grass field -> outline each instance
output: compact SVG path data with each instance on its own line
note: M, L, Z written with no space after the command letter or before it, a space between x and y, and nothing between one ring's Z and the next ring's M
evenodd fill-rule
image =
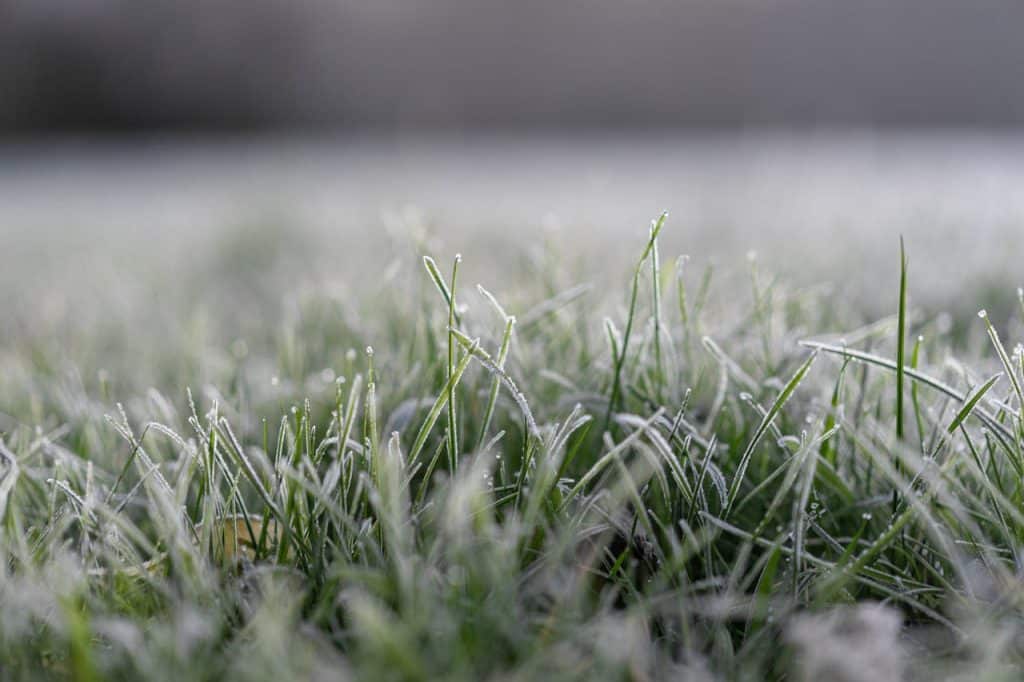
M752 258L714 267L663 248L684 229L662 215L645 234L575 249L573 236L474 238L461 261L454 244L420 224L396 226L361 267L327 281L317 240L274 226L237 228L163 263L159 241L146 261L109 261L86 277L69 267L60 294L19 294L0 333L0 669L3 679L283 680L546 679L1018 679L1024 663L1024 599L1019 548L1024 537L1024 357L1024 301L1012 288L966 290L946 307L913 304L917 277L942 277L893 236L871 276L877 293L869 306L849 304L840 286L793 285Z

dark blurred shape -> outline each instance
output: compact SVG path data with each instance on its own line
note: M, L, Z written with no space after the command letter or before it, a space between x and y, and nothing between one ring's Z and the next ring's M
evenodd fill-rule
M8 132L401 128L465 128L691 126L1015 126L1024 122L1024 39L1024 4L1016 0L680 0L430 0L8 0L0 5L0 129Z

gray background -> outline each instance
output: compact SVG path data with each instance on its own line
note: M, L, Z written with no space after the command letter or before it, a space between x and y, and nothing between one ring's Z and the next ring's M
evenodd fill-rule
M0 2L0 129L8 132L198 130L346 130L707 127L1017 126L1024 121L1024 3L1013 0L322 0L7 0Z

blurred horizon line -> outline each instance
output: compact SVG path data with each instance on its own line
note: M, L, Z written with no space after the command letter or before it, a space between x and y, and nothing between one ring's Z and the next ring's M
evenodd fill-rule
M357 127L329 126L296 128L285 126L249 128L163 127L123 130L77 128L54 130L15 131L0 129L0 146L8 148L47 146L84 146L135 147L139 145L173 143L189 146L212 145L257 144L358 143L421 142L425 143L496 142L521 139L552 140L581 143L596 139L631 141L683 140L826 141L862 141L891 139L933 141L977 140L1024 137L1024 124L974 125L890 125L829 124L825 125L785 125L629 126L569 125L466 127L453 126Z

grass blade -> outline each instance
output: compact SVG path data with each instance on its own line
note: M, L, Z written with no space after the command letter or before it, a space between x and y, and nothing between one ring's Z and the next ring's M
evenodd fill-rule
M896 432L898 441L904 440L905 431L904 422L904 390L906 327L907 259L902 235L900 241L900 273L897 334L897 348L896 371L897 390L896 413Z
M753 453L779 413L806 375L817 356L817 352L812 352L788 382L765 415L749 441L741 457L729 492L727 505L722 515L724 519L727 519L732 506L736 499L743 481Z
M612 416L619 404L622 388L622 371L627 356L630 339L636 311L640 279L643 266L655 247L657 238L669 215L664 211L657 220L653 222L646 247L634 271L626 327L623 335L622 346L614 360L613 383L604 424L604 430L608 430Z

